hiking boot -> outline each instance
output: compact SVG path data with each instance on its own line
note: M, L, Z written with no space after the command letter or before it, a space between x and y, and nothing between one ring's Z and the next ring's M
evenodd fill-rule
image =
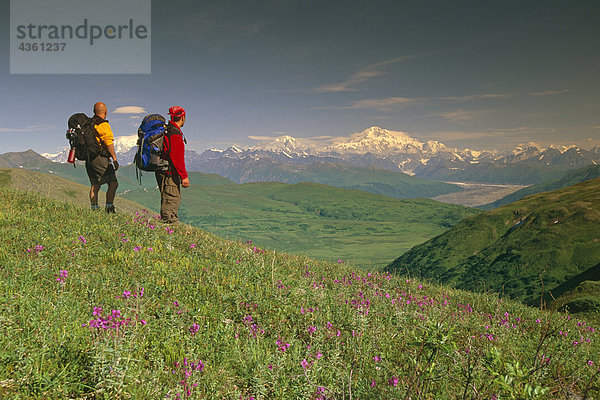
M114 205L110 205L112 206L107 206L105 207L105 211L110 214L111 213L116 213Z

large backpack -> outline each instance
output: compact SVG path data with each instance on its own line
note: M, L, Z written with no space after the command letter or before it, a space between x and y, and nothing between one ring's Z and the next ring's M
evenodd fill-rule
M69 141L71 148L75 150L75 157L79 160L85 160L90 161L99 155L103 155L105 152L100 144L96 139L96 131L93 120L83 113L76 113L71 116L68 121L68 131L67 129L66 137Z
M166 132L166 122L164 117L159 114L149 114L143 118L138 131L137 151L135 155L134 160L137 170L146 171L154 171L167 169L169 165L169 161L161 158L164 154L164 147L163 143Z

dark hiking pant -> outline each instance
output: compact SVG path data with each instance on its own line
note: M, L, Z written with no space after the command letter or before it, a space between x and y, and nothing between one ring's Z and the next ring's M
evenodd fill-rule
M155 173L157 184L161 194L161 220L166 223L173 223L178 222L178 211L181 201L180 180L178 176L172 176L163 171L156 171Z

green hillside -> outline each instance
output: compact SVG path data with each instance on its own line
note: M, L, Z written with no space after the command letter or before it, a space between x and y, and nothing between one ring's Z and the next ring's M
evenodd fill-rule
M565 308L572 312L589 311L600 312L600 263L578 275L572 278L555 288L546 296L547 300L554 299L558 308Z
M491 209L515 202L527 196L538 193L556 190L582 182L600 177L600 165L591 165L568 173L558 180L553 180L540 184L533 185L522 189L504 197L492 203L476 207L482 209Z
M552 192L537 194L511 204L466 219L452 229L408 251L387 267L387 271L407 272L412 275L430 278L461 288L495 291L534 304L539 302L543 287L544 291L551 291L575 276L598 264L600 258L600 179L595 179Z
M183 224L173 228L161 226L151 214L126 215L97 213L36 195L18 193L2 187L0 197L0 398L13 399L283 399L511 399L599 399L600 340L594 322L528 308L518 303L375 272L366 273L338 263L330 264L227 241Z
M301 253L325 260L343 260L367 268L375 266L382 267L398 254L441 233L460 222L464 217L479 212L474 209L422 199L401 200L356 190L350 190L311 183L294 184L272 183L254 183L239 185L203 186L192 185L189 189L183 190L183 200L180 210L181 220L219 235L242 241L252 241L258 245L294 253ZM130 191L122 196L154 209L160 208L160 196L157 190L140 189Z
M16 190L39 194L62 201L68 202L82 208L89 208L89 187L57 176L50 176L46 173L38 172L25 169L4 168L0 168L0 188L10 188ZM117 208L117 212L130 213L140 210L143 206L133 201L122 198L118 195L116 199ZM105 201L105 192L100 190L100 205L103 205Z

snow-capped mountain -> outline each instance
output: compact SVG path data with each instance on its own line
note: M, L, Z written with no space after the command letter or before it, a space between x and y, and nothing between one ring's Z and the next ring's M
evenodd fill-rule
M115 137L114 145L116 154L126 153L132 150L132 148L137 146L138 134L123 136L119 136Z
M456 149L435 140L421 141L412 137L405 132L388 130L375 126L343 138L337 138L321 146L304 144L302 140L288 136L277 137L250 147L241 148L231 147L225 150L209 149L191 162L191 169L205 172L216 173L234 180L254 165L263 170L277 167L281 163L339 163L361 167L373 167L386 169L436 180L526 184L539 182L571 169L600 161L600 150L588 151L572 146L542 148L533 144L519 147L507 154L501 154L488 150Z
M301 153L305 153L310 150L309 146L304 145L300 143L300 141L293 137L286 135L284 136L277 137L270 141L266 141L256 146L251 147L247 150L257 150L279 152L294 153L292 154Z
M233 179L248 175L248 169L260 165L260 169L265 171L265 179L270 179L268 170L284 164L303 164L326 163L344 164L359 167L372 167L400 172L434 180L474 182L530 184L553 178L558 174L593 163L600 163L600 149L585 150L575 146L553 146L543 148L533 143L518 147L506 154L499 154L493 151L452 148L436 140L421 141L404 132L389 130L375 126L345 137L335 138L319 146L305 139L285 135L247 147L230 147L224 150L209 149L200 154L186 148L186 165L190 171L214 173ZM119 161L123 165L131 163L136 150L137 135L115 137L115 147ZM68 147L63 152L56 154L42 154L47 158L59 162L66 162Z
M370 153L377 154L389 154L406 153L413 154L424 150L425 144L411 137L405 132L394 131L383 129L379 127L371 127L361 132L353 134L345 140L338 141L322 150L325 152L344 152L360 154ZM428 146L428 148L435 148L435 146Z

